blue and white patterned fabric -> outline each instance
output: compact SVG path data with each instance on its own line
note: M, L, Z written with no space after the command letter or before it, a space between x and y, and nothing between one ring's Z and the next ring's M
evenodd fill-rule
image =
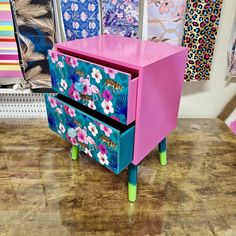
M97 0L61 0L61 7L62 15L64 26L65 33L68 41L78 39L90 37L99 35L100 31L99 7L99 1Z

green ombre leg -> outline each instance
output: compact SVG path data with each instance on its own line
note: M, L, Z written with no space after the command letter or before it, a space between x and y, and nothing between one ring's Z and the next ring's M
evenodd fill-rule
M79 151L77 146L73 145L72 144L71 153L72 160L77 160L78 159L78 155Z
M137 198L137 172L138 166L131 164L128 167L128 200L131 202L135 202Z
M159 146L159 153L160 157L159 155L160 160L160 164L163 166L167 165L167 153L166 148L167 150L166 146L167 148L166 142L166 138L165 138L159 143L158 148Z

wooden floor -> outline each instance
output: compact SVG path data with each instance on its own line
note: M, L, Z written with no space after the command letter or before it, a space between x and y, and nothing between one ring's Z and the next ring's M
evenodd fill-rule
M32 120L18 122L10 121L0 121L0 235L28 236L35 235L50 235L54 236L75 235L168 235L199 235L203 236L210 235L236 235L236 139L223 122L216 120L181 120L176 131L168 138L168 148L169 164L165 167L160 166L158 162L158 153L155 149L141 164L138 180L138 201L134 204L127 202L127 169L117 176L86 156L75 162L70 160L70 145L48 129L44 121Z

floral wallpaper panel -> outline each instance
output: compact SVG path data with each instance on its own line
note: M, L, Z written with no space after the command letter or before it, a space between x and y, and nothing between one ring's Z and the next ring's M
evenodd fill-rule
M90 37L99 35L100 33L100 23L99 4L99 0L60 0L61 5L62 15L64 26L64 30L68 41L78 39Z
M102 1L103 21L103 28L104 34L108 34L124 36L127 37L138 38L139 28L139 0L104 0Z
M148 39L157 42L162 41L171 43L177 45L181 45L183 37L184 19L186 0L148 0Z

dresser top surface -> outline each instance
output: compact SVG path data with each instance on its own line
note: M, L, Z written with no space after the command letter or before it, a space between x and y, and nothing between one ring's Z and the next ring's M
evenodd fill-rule
M104 61L108 61L115 64L119 64L130 68L139 69L155 62L179 52L187 50L187 48L179 46L172 45L168 43L158 43L147 41L117 36L107 35L103 35L90 38L71 41L56 44L56 48L62 49L75 54L82 55L90 57L97 58Z

